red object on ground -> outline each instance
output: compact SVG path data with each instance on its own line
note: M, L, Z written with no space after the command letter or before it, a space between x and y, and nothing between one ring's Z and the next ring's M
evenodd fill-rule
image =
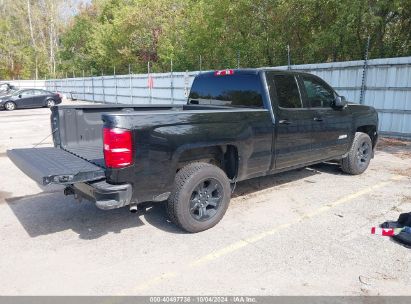
M394 228L382 228L372 227L371 230L371 234L373 234L385 236L392 236L396 235L396 232Z

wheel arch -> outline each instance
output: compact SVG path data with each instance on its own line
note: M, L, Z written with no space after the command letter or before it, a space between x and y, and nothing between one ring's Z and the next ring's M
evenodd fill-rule
M221 168L230 180L234 180L238 174L239 154L237 145L231 144L209 144L207 145L185 146L181 147L176 151L175 156L176 172L188 164L194 162L205 162L213 164Z
M367 134L371 139L373 148L375 148L377 141L378 137L377 132L377 126L375 125L368 124L364 125L358 126L357 125L356 132L361 132Z

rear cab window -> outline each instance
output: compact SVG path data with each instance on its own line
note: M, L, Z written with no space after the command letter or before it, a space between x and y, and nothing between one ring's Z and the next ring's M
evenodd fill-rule
M232 74L218 75L218 72L208 72L197 76L192 85L188 101L191 104L216 105L238 107L243 107L264 108L263 99L263 91L259 74L242 71L233 71Z

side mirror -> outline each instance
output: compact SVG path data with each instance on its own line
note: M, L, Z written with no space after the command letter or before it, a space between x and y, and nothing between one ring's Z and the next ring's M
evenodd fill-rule
M344 108L347 104L347 102L344 96L337 96L334 101L334 106L338 108Z
M22 98L22 95L20 94L17 96L20 98Z

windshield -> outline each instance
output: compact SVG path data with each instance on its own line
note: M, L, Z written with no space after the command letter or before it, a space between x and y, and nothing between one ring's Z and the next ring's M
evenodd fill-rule
M11 90L10 93L11 95L15 96L19 95L22 91L23 90Z

